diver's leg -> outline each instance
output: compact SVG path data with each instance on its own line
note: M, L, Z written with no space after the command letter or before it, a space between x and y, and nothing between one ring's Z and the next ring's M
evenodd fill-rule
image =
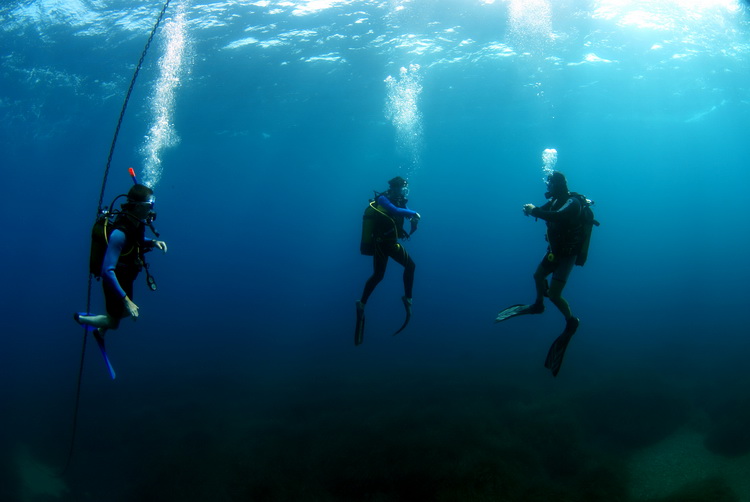
M98 315L88 315L76 314L74 317L76 321L80 324L92 326L97 328L112 329L116 327L114 320L110 316L106 314ZM115 323L119 325L119 322Z
M562 297L562 291L565 287L566 283L553 277L549 289L548 296L552 302L564 316L566 320L572 317L571 309L566 299Z
M534 306L542 311L544 310L543 297L548 295L548 284L546 278L554 269L553 265L547 258L547 253L538 266L533 276L535 286L536 296Z
M121 297L119 292L105 283L103 287L105 302L106 315L95 316L102 319L97 324L89 323L98 328L102 337L108 329L118 329L121 319L130 315L125 306L124 299ZM133 299L133 284L137 273L131 274L120 273L116 272L119 283L129 298Z
M413 286L416 266L415 263L402 245L396 244L389 256L395 261L404 267L404 272L403 277L405 297L407 299L411 302L413 291Z
M576 257L572 256L555 259L559 261L552 276L551 286L549 287L548 296L553 303L563 315L567 322L573 317L569 303L563 298L562 293L574 265Z
M383 278L384 277L387 265L388 256L383 253L378 247L373 257L373 274L366 282L360 301L363 306L366 304L370 296L376 287Z

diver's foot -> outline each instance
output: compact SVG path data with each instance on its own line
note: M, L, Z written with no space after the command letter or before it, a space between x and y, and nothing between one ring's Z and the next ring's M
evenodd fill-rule
M365 324L365 317L364 313L365 305L362 301L356 301L356 314L357 318L356 320L354 342L355 346L361 345L363 341L364 328Z
M544 312L545 308L544 304L542 303L535 303L533 304L528 306L528 310L527 313L530 314L540 314Z
M405 320L401 327L393 334L394 336L404 330L409 323L412 313L412 299L405 296L403 296L402 301L405 307L406 313Z
M408 298L405 296L401 298L405 308L408 316L410 316L412 312L412 298Z
M77 312L78 313L74 313L73 318L75 322L81 325L89 325L90 323L88 322L90 317L92 317L85 313L81 313Z
M92 333L96 339L103 341L108 330L107 328L97 328L92 331Z
M579 318L573 317L571 315L571 317L567 319L566 324L565 333L572 335L575 333L579 326L580 322Z

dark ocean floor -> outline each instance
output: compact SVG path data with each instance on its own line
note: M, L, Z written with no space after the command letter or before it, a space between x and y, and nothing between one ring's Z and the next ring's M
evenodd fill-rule
M285 378L270 381L258 367L246 374L207 374L189 381L165 378L156 386L142 381L118 389L116 400L104 390L85 397L101 405L83 408L74 460L65 478L55 478L50 474L65 455L65 425L38 433L31 442L25 439L6 452L5 500L42 501L468 501L735 501L750 500L750 437L745 426L750 420L750 399L716 395L715 382L701 385L645 372L594 379L567 367L574 385L551 377L540 368L490 368L479 360L470 369L439 365L414 371L405 366L363 373L354 363L342 368L321 364L319 368L275 367Z

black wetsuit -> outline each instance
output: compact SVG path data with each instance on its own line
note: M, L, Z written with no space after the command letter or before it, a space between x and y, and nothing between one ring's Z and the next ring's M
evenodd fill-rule
M536 207L530 212L531 216L545 220L547 227L548 250L541 262L538 272L547 275L553 272L553 279L565 283L575 263L583 241L583 228L580 217L582 207L578 198L569 194L564 197L554 198L540 207Z
M145 225L134 218L123 213L118 215L108 236L109 240L102 267L103 288L107 312L110 317L120 319L129 315L125 307L123 300L126 295L133 300L133 283L142 269L142 254L152 249L154 244L152 240L145 238Z
M575 255L579 252L583 234L583 227L580 220L581 204L577 197L568 195L567 197L552 199L540 207L535 207L531 212L531 216L545 220L547 227L547 237L549 244L550 252L559 257Z

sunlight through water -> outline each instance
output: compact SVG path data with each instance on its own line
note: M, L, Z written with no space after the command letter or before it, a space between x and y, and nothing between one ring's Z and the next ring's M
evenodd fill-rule
M543 50L544 46L552 38L552 11L549 0L509 0L508 9L511 35L516 44L525 51L540 54Z

